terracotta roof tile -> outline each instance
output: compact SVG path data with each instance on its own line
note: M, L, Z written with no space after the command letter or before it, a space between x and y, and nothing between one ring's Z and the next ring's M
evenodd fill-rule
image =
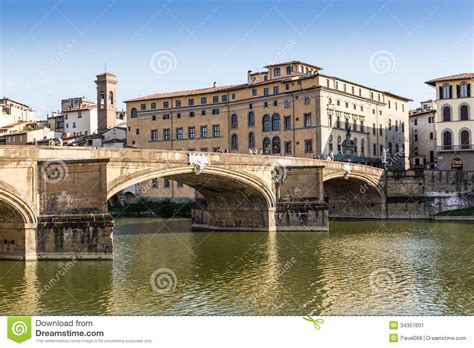
M430 85L435 86L436 82L449 81L453 80L457 80L474 79L474 73L461 73L459 74L451 75L433 79L425 82L425 83Z

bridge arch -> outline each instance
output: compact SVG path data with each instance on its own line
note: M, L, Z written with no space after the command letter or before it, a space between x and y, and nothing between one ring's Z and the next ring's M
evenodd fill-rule
M344 178L344 173L338 172L325 175L323 182L324 185L325 199L329 207L329 216L332 218L371 218L378 219L385 217L385 209L386 199L384 189L381 182L375 177L358 173L351 173L348 178Z
M11 212L11 217L14 218L14 222L18 223L33 224L37 224L37 217L34 211L32 210L30 205L20 198L15 194L8 191L4 189L0 188L0 211L7 211ZM5 217L5 214L0 214L0 217ZM6 222L4 221L0 219L0 222Z
M216 166L207 166L201 174L196 176L194 166L187 165L181 167L161 169L157 168L151 168L120 176L108 184L107 198L109 199L115 194L132 185L152 180L154 178L165 178L180 182L196 190L196 203L193 212L193 226L202 225L202 229L228 229L261 230L274 229L274 211L276 203L276 198L271 186L257 176L241 171L231 170Z

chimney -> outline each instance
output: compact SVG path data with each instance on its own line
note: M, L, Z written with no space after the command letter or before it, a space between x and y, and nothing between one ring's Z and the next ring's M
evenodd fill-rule
M248 84L252 84L252 80L251 73L252 75L252 70L248 70Z
M216 87L216 83L218 82L214 81L213 84L214 89Z

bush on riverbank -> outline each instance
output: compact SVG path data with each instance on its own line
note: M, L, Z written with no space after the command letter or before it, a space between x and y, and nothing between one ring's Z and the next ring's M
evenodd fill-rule
M465 208L461 209L444 211L437 214L435 215L438 216L474 216L474 207L469 207L471 208Z
M182 203L175 203L168 200L158 202L150 201L140 201L134 204L110 207L109 210L110 214L115 217L148 217L153 216L165 218L178 217L191 217L191 210L192 202Z

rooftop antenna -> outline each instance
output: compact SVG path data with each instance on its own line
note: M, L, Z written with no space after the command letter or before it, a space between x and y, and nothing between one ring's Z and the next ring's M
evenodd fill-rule
M105 74L107 71L107 64L105 61L104 68Z

